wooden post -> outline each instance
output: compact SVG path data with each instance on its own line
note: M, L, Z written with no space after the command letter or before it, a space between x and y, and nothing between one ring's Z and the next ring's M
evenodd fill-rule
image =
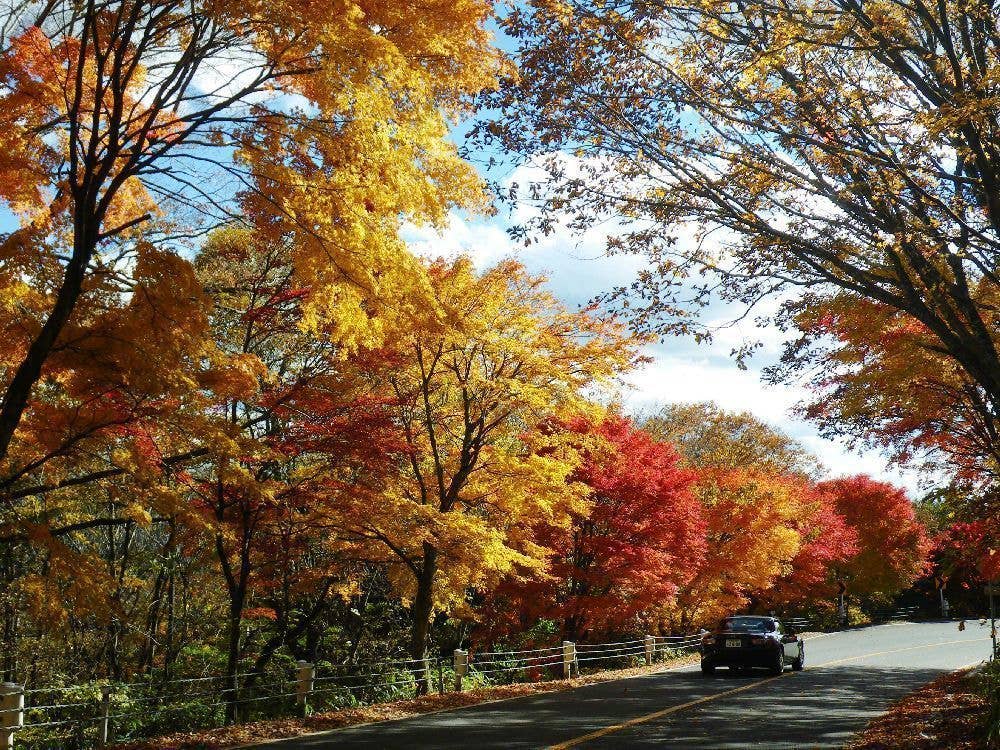
M110 712L111 704L110 700L111 692L111 685L102 686L101 711L101 719L99 725L98 746L103 747L107 745L111 738L110 719Z
M573 675L573 668L576 661L576 652L575 643L567 641L563 641L563 675L565 679L570 679Z
M653 658L655 650L655 644L656 640L654 635L647 635L644 637L645 655L645 662L647 666L651 665L653 662Z
M455 692L462 692L462 680L468 670L468 652L460 649L454 649L453 663L455 676Z
M23 687L17 683L3 682L0 686L0 750L12 750L14 746L14 734L23 724L24 694Z
M296 700L301 712L302 716L306 716L308 711L308 697L314 688L315 674L315 665L310 662L300 660L296 662L297 668Z

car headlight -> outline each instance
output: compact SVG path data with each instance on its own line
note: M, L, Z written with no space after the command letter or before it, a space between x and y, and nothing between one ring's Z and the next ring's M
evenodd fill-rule
M715 638L712 634L708 634L703 636L702 643L706 645L710 645L715 642Z

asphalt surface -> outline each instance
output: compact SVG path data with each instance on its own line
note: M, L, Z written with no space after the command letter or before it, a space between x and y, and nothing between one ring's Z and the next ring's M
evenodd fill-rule
M270 749L313 750L320 748L374 750L431 748L445 750L507 748L638 748L669 747L695 750L749 748L838 748L895 700L947 671L971 665L989 657L989 630L973 620L962 633L955 622L925 623L897 623L819 636L806 641L806 670L771 677L762 671L738 677L721 668L711 678L701 674L697 665L555 693L541 694L400 720L327 732L261 745Z

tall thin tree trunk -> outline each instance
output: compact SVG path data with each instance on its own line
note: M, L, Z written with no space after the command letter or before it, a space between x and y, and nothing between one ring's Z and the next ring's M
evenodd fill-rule
M146 617L145 640L139 655L140 671L147 673L153 669L156 650L156 637L159 625L161 606L166 577L165 568L161 566L154 583L149 609Z
M228 640L226 682L230 692L226 709L226 724L230 725L236 722L238 711L238 676L241 640L241 623L245 590L240 586L233 594L231 601L228 622Z
M167 581L167 600L166 629L164 651L164 670L168 680L170 670L176 655L176 651L174 643L175 615L175 572L172 564Z
M433 608L433 585L436 573L437 550L430 544L426 542L422 545L424 550L422 567L417 578L417 590L411 609L411 619L410 656L415 662L412 669L417 685L417 695L425 695L429 689L429 674L426 662L426 647L430 624L430 619Z

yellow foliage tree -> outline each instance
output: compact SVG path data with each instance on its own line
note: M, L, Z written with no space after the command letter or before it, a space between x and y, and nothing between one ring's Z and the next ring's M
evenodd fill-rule
M466 99L492 83L498 66L484 23L491 9L488 1L337 0L333 3L143 0L85 3L57 0L43 4L13 3L0 12L0 205L20 222L0 242L0 538L19 541L48 539L29 530L38 524L67 539L90 528L122 524L125 511L142 521L180 507L169 472L206 453L238 454L237 430L206 405L252 395L260 386L260 370L254 360L215 346L208 325L210 306L184 253L186 239L222 222L245 221L265 241L292 243L296 285L306 290L305 325L343 347L379 345L397 299L417 300L428 284L397 236L403 221L439 222L452 205L478 206L482 195L474 172L445 137L448 121L462 112ZM82 490L96 482L113 493L112 514L96 510Z
M385 377L397 399L398 419L405 433L408 461L377 498L364 497L344 508L343 528L360 542L381 550L393 566L395 580L412 606L411 654L416 660L424 657L430 617L435 610L460 610L468 590L492 585L504 575L526 569L539 571L547 551L533 542L529 522L568 523L568 513L584 509L585 489L567 483L576 462L575 452L539 426L554 416L593 409L586 399L588 390L611 381L636 361L636 342L620 326L589 311L569 312L544 290L544 279L530 276L520 264L508 260L479 275L468 258L462 258L452 263L438 261L428 268L434 302L392 335L386 355L394 365Z

